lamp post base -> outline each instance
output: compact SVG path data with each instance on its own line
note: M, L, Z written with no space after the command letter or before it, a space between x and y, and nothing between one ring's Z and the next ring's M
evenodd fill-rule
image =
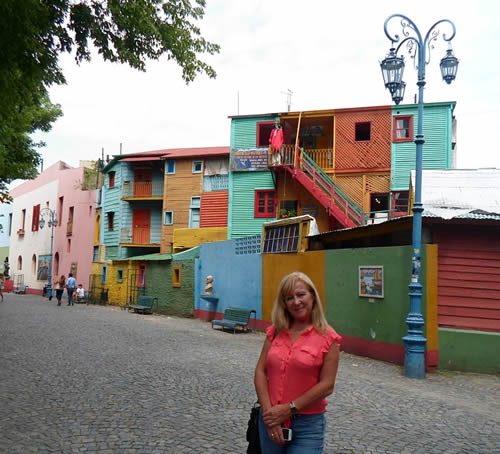
M405 376L410 378L425 379L425 354L426 338L422 336L408 335L402 338L405 344L405 355L404 368Z

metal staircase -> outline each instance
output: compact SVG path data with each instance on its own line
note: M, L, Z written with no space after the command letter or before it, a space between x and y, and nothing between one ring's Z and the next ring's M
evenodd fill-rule
M350 198L345 192L328 174L324 172L308 154L302 150L296 150L295 153L285 153L284 160L279 166L284 168L305 188L327 209L329 214L335 218L339 223L345 227L356 227L365 224L365 214L359 205Z

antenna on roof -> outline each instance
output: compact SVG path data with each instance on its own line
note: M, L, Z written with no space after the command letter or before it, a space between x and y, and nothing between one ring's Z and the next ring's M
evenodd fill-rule
M293 93L292 90L288 89L284 92L282 91L281 93L286 95L287 97L287 109L289 113L291 109L291 98Z
M120 143L120 155L122 155L122 143Z

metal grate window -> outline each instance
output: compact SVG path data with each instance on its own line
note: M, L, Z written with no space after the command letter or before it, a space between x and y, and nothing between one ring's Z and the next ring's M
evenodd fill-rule
M248 254L259 254L261 251L261 235L254 235L252 236L244 237L235 240L235 252L237 255Z
M295 224L292 224L276 227L267 228L265 233L264 248L263 253L278 253L297 252L299 241L299 223Z

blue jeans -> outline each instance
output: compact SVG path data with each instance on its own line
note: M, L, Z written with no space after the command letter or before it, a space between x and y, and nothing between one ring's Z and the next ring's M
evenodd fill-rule
M262 454L323 454L324 444L326 419L324 414L304 415L297 415L293 417L291 426L292 432L292 440L288 442L282 447L271 439L268 435L266 427L263 422L261 412L259 415L259 431Z
M67 288L68 300L68 304L70 305L74 305L73 300L73 293L75 289L76 288Z

